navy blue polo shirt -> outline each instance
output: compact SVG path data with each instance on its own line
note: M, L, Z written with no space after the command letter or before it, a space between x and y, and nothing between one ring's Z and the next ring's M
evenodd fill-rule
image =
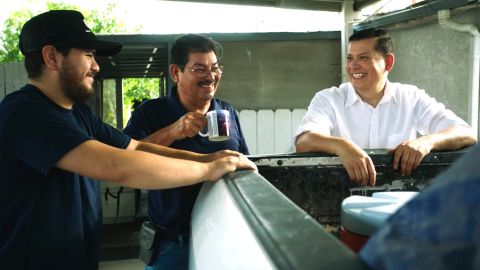
M173 233L179 233L188 234L191 214L195 200L200 190L201 184L191 186L162 190L153 190L148 192L148 211L149 219L154 223L165 228ZM181 104L179 100L176 87L173 87L168 96L147 101L143 103L133 111L132 115L124 131L128 135L135 139L142 139L146 137L160 129L172 124L188 112ZM227 110L230 112L231 132L231 139L221 142L210 142L208 138L197 135L191 138L186 138L172 143L170 147L178 149L188 150L199 153L210 153L226 149L238 151L244 154L248 154L248 149L241 130L238 116L232 105L224 101L216 99L212 99L209 110Z
M27 85L21 89L6 96L0 104L0 269L98 269L101 225L102 219L100 193L98 182L83 176L56 168L55 164L67 153L85 141L94 139L116 147L126 148L130 142L130 138L104 123L84 104L74 105L71 110L60 107L49 99L33 85Z

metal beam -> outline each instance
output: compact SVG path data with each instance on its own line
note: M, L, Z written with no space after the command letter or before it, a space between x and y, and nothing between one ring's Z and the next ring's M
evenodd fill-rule
M361 22L355 25L354 26L354 30L357 31L370 28L381 27L389 25L419 18L429 16L435 15L439 10L455 8L468 5L473 4L477 2L477 0L438 0L431 2L420 2L424 4L417 6L408 8L388 14L381 16L375 17L371 20L366 22Z
M169 0L171 1L182 2L205 3L216 4L239 5L255 6L272 7L295 9L310 10L325 11L340 12L341 10L342 0L240 0L209 0L195 1Z

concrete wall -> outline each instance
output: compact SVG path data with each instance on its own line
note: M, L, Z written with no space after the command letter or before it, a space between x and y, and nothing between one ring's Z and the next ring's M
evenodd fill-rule
M464 119L468 121L469 86L471 58L471 44L472 38L470 34L441 28L436 17L413 21L408 24L384 27L391 33L396 45L396 60L394 69L389 76L391 81L414 84L421 88L425 89L427 93L435 98ZM461 23L475 23L479 27L480 13L480 8L455 15L452 11L452 20Z
M220 63L226 66L217 97L231 102L238 110L249 109L283 109L306 108L316 92L321 89L339 84L341 80L340 49L340 40L311 40L309 41L267 41L245 42L221 42L224 49L224 55Z
M226 68L217 97L231 102L238 110L250 109L254 110L288 108L286 109L306 108L314 94L319 90L335 85L339 85L341 81L340 73L343 68L340 58L340 40L319 40L317 41L286 41L222 42L225 51L221 62ZM394 39L396 46L396 61L395 66L389 77L391 81L413 84L425 89L427 93L437 99L464 119L468 121L469 88L471 49L471 35L441 28L435 16L416 20L401 24L385 26ZM452 20L463 23L474 23L480 27L480 9L452 11Z

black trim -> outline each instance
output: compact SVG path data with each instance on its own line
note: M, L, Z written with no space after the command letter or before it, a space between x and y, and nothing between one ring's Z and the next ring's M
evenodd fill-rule
M225 182L232 196L250 227L273 263L277 269L353 269L368 269L358 258L357 256L332 235L324 230L322 226L280 192L259 174L251 171L239 171L225 176Z
M341 31L317 31L315 32L282 32L238 33L204 33L201 34L212 38L219 42L230 41L288 41L292 40L296 41L301 40L326 40L331 39L336 40L340 39ZM145 34L122 34L120 35L98 35L98 38L104 40L114 42L120 42L125 45L135 45L140 48L153 45L160 48L165 49L167 48L169 42L173 42L183 34L155 34L151 35Z
M469 146L458 150L452 150L444 151L434 150L429 154L422 160L421 164L426 165L436 165L444 163L452 164L457 158L466 153L470 151L473 146ZM331 157L338 157L333 154L324 153L320 152L311 152L309 153L301 153L279 154L253 155L246 156L251 160L255 162L264 159L284 160L289 159L314 158ZM393 161L393 155L389 154L387 149L364 149L365 151L370 157L375 165L392 165Z

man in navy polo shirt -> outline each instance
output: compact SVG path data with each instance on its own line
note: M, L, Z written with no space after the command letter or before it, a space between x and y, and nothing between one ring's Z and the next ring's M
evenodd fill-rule
M124 131L133 138L166 146L202 153L210 153L225 149L234 150L248 155L248 150L242 133L236 111L229 103L214 98L221 78L223 68L218 61L221 51L220 45L213 40L200 35L188 34L177 39L171 50L172 63L169 68L171 77L176 85L171 90L168 96L147 101L135 109ZM148 211L149 219L166 237L156 240L154 255L145 269L188 269L189 239L191 212L201 184L191 186L165 190L148 191ZM212 110L228 110L230 114L230 139L222 142L212 142L207 138L197 135L206 125L205 114Z
M94 76L100 70L94 55L110 56L119 52L122 44L98 40L84 23L82 14L76 11L58 10L44 13L34 17L23 26L19 42L21 51L25 56L25 65L30 82L20 89L6 96L0 104L0 269L72 269L91 270L98 269L101 221L101 211L99 182L91 179L108 180L128 187L148 189L170 188L195 184L207 180L213 181L238 168L255 168L254 164L235 151L226 151L204 155L134 140L102 122L83 102L93 93Z

